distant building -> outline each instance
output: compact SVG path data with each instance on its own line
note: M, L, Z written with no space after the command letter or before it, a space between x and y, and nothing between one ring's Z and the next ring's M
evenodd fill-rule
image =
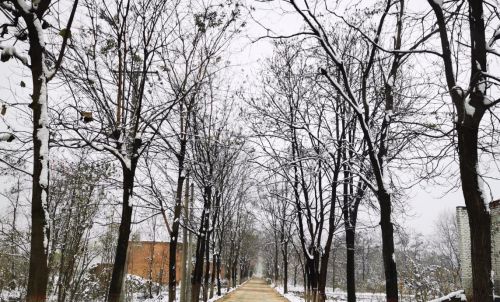
M168 284L168 270L170 250L170 242L139 241L129 241L127 260L127 266L126 270L128 274L139 276L145 279L164 285ZM183 243L177 243L176 264L176 281L178 284L181 280L183 271L182 258L182 253ZM223 264L221 267L221 279L224 278L225 268ZM194 266L194 259L190 259L193 261L193 268ZM212 263L210 266L210 271L212 268Z
M127 260L127 274L135 275L164 285L168 283L168 269L170 250L170 242L138 241L129 241ZM183 267L182 262L182 249L183 243L177 243L176 266L176 281L179 282L181 280Z

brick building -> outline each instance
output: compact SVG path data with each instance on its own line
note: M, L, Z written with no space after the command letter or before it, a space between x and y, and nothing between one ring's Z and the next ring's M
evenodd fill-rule
M150 278L155 282L163 284L168 284L168 269L170 242L133 241L129 243L127 258L127 274L136 275L149 280ZM176 265L177 269L176 274L176 279L178 283L181 279L183 266L181 263L182 259L182 243L177 243Z
M168 282L168 269L170 250L170 242L131 241L129 244L127 258L127 266L126 270L128 274L139 276L147 280L152 279L152 281L166 285ZM183 243L177 243L176 264L176 280L178 284L181 281L183 268L182 262L182 251ZM225 272L225 268L222 264L221 271L221 278L224 278ZM210 268L212 269L212 264L210 264Z
M466 207L459 206L456 211L457 224L459 235L459 258L460 266L461 282L465 293L472 293L472 275L471 252L471 244L469 222Z

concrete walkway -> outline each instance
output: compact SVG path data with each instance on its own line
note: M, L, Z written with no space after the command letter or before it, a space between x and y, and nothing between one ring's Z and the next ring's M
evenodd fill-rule
M288 302L288 300L280 295L273 289L262 279L251 279L243 285L238 288L232 292L217 301L232 302Z

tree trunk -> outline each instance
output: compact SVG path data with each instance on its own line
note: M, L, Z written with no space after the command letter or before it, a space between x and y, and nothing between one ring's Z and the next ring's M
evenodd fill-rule
M294 270L294 275L293 280L294 288L297 284L297 265L295 265Z
M17 244L16 246L17 237L16 235L18 234L17 229L17 213L19 205L20 193L20 184L21 182L19 177L17 180L17 192L15 202L13 205L12 222L11 226L10 243L10 251L12 255L18 254L17 253ZM15 278L17 274L16 266L16 262L15 261L11 261L10 266L10 274L9 274L11 279L15 279ZM16 285L16 289L18 287L17 283Z
M221 277L220 279L221 271L221 257L219 253L217 256L217 295L220 296L221 296Z
M123 170L123 194L121 222L120 223L118 240L110 284L107 301L110 302L119 302L121 297L124 280L128 246L131 229L133 207L129 204L130 198L132 194L134 181L134 164L131 169L124 167Z
M313 257L311 260L310 258L306 260L307 279L308 283L309 295L309 300L313 301L317 301L316 300L318 296L318 268L317 263L318 261L314 258L316 257L318 253L317 252L313 252Z
M159 295L161 290L161 287L163 284L164 269L166 261L166 255L165 250L162 250L162 254L161 258L160 269L158 274L158 278L157 278L159 285L157 289L157 293L155 294Z
M239 268L239 283L237 284L241 285L243 283L244 275L244 271L243 273L244 267L242 263L240 263Z
M366 279L366 260L368 252L365 253L366 246L363 243L362 250L362 280L365 281Z
M188 256L188 244L189 246L187 229L185 226L182 231L183 244L182 249L182 258L181 262L182 264L182 277L180 295L180 302L186 302L187 293L187 289L189 281L189 277L190 272L187 268L187 262L192 260ZM186 180L184 202L184 224L187 225L189 218L189 189L190 187L189 182L189 177L187 177Z
M212 268L210 286L209 297L210 299L213 297L214 293L214 288L216 275L217 269L216 263L217 261L217 257L215 253L213 253L212 260Z
M393 225L391 221L391 195L384 191L378 191L378 199L380 204L381 218L381 222L380 222L382 234L382 247L384 267L386 282L386 296L387 302L397 302L399 298L398 294L397 273L396 265L394 255L394 232Z
M219 221L219 231L218 248L217 259L216 257L217 264L216 268L217 288L217 295L221 297L221 254L223 250L224 236L224 230L226 226L226 225L224 221L226 216L223 211L222 216L222 221L223 222ZM226 273L227 275L227 270Z
M211 232L209 230L206 234L206 238L205 243L206 244L205 251L205 264L203 293L203 301L206 302L208 299L208 289L210 285L209 286L210 268L210 236ZM207 230L209 227L208 225Z
M336 259L335 250L335 246L332 255L332 265L333 269L332 274L332 289L335 290L336 284L336 276L335 265Z
M191 300L191 295L190 297L192 282L191 284L192 278L192 245L192 234L193 233L189 232L188 237L188 244L187 265L187 272L186 279L187 283L186 292L186 302L190 302ZM193 205L194 197L194 184L191 184L190 203L191 207ZM189 221L192 221L192 215L193 217L192 211L189 211Z
M233 288L237 286L237 261L236 259L233 263L232 268L232 286Z
M194 302L198 302L199 300L201 286L203 271L204 254L205 246L204 238L200 236L197 241L196 256L195 264L192 278L191 301Z
M186 269L187 271L186 282L186 289L185 293L186 297L186 302L192 301L190 295L191 291L192 265L192 236L190 233L188 236L189 247L188 245L188 260Z
M308 281L307 274L306 270L305 265L302 267L303 273L303 283L305 296L305 300L308 301L309 301L309 283Z
M180 219L182 208L182 193L185 176L183 176L183 159L181 163L179 168L177 184L175 201L174 212L174 218L171 232L170 236L169 257L169 267L168 296L169 302L174 302L176 297L176 277L177 267L176 263L177 253L177 247L179 232Z
M61 254L61 263L62 271L61 269L59 277L62 283L58 284L59 288L58 293L58 301L61 302L67 301L68 291L70 288L75 268L75 262L76 254L74 253L67 255L68 251ZM66 260L68 256L70 260Z
M60 253L59 268L58 275L58 279L56 288L57 296L57 302L64 302L66 297L66 291L69 281L66 276L65 272L67 268L66 266L65 268L67 252L66 251L69 232L67 230L69 221L71 216L72 209L71 206L68 210L69 212L67 215L64 226L66 230L63 235L63 239L62 242L65 243L62 247Z
M459 153L462 188L468 211L471 240L471 256L473 288L472 297L467 297L469 301L477 302L482 301L492 301L492 283L490 279L491 265L491 239L490 216L481 192L477 170L478 158L477 150L478 128L470 125L458 127L459 140L458 149Z
M201 218L198 240L197 239L196 258L195 265L192 279L191 302L198 302L199 300L201 285L202 285L203 269L204 260L206 244L206 238L209 226L212 191L212 187L207 185L204 189L204 206Z
M326 301L326 293L325 291L326 287L326 283L328 266L329 252L328 253L325 252L321 257L319 272L318 279L318 301L323 302L321 301ZM327 250L329 251L329 247L328 249L324 249Z
M278 259L279 258L278 253L279 253L278 248L278 243L276 239L275 241L274 258L274 282L277 286L278 284L279 276Z
M493 301L493 284L491 278L492 265L491 260L491 234L490 215L488 210L486 197L482 192L481 176L478 170L478 135L480 123L485 111L484 103L486 90L479 88L479 84L486 85L486 79L484 74L487 70L485 27L483 15L483 1L475 1L469 0L469 20L471 41L471 68L470 81L473 88L470 95L470 104L476 105L474 114L470 115L466 112L462 124L456 123L458 138L458 148L462 189L469 218L471 241L471 253L473 288L473 302L486 301Z
M148 281L147 286L148 294L148 298L153 298L152 291L153 279L154 255L155 239L154 239L150 249L150 253L148 261L149 262L148 273ZM153 234L155 234L155 227L153 227Z
M478 136L479 126L486 110L490 109L484 103L486 90L478 85L486 85L487 61L487 43L485 35L485 26L483 12L483 0L468 0L469 8L468 17L470 32L470 78L469 87L470 97L465 97L463 89L456 84L451 47L447 31L447 26L442 7L432 0L428 0L435 13L440 35L443 62L448 90L456 110L456 118L455 127L458 137L458 152L462 189L469 218L471 241L471 256L473 287L472 297L468 295L467 300L475 302L484 301L493 301L493 285L490 279L491 273L491 234L490 217L480 184L478 166L479 159L478 154ZM472 106L473 112L466 111L466 106Z
M39 36L38 30L34 27L34 22L40 23L40 20L34 18L34 14L30 14L26 17L29 32L31 68L33 87L32 102L31 107L33 111L33 130L32 134L33 144L33 164L32 187L31 218L31 230L30 251L29 274L26 301L30 302L45 301L47 293L48 273L47 255L48 249L45 242L49 241L48 227L46 219L46 214L47 200L49 191L48 180L49 173L48 169L49 161L49 141L47 95L47 80L44 70L45 59L44 52Z
M235 256L233 264L233 287L236 287L237 283L237 274L239 261L240 251L240 246L238 242L236 248ZM240 281L241 283L241 280Z
M346 264L346 271L347 293L347 302L356 302L355 274L355 231L354 227L346 227L346 257L347 255Z
M232 269L232 256L231 256L229 257L228 258L228 262L226 266L226 278L228 279L227 288L226 286L226 291L227 293L232 286L232 273L231 275ZM232 253L230 250L230 252L230 256Z
M289 243L285 242L283 244L283 287L285 295L287 292L288 294L288 244Z

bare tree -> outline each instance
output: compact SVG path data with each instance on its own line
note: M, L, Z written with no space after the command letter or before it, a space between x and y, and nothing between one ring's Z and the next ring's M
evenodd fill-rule
M217 184L224 184L224 179L227 175L227 171L234 165L244 144L242 135L229 130L228 118L231 113L227 103L215 103L218 97L213 86L209 86L210 90L206 96L205 103L198 110L193 125L194 135L193 146L193 177L202 191L203 205L197 236L196 259L193 274L192 282L191 301L198 301L203 278L204 280L203 297L205 301L208 297L208 286L210 266L210 259L209 254L212 234L214 230L214 225L218 218L220 212L221 192ZM207 265L203 277L203 264ZM224 115L216 114L220 110ZM216 108L221 105L221 109Z
M456 217L453 212L442 212L439 216L435 223L436 233L435 243L439 252L443 258L443 266L447 267L452 272L454 281L455 284L459 284L460 274L459 252L458 247L458 229Z
M361 76L355 78L351 77L352 66L345 61L345 50L341 46L339 37L329 33L327 23L311 8L313 4L316 8L322 2L310 1L292 1L288 2L305 23L307 30L296 34L314 38L325 57L319 72L327 81L345 104L349 107L358 124L360 133L366 147L366 154L371 170L371 179L364 177L368 187L376 196L379 204L380 212L380 222L383 244L383 256L385 268L387 301L398 301L398 282L396 264L393 256L394 252L394 228L391 216L393 204L392 190L388 168L388 160L391 156L391 127L397 107L395 107L397 80L401 73L401 67L405 57L412 51L401 51L402 41L403 18L405 6L405 1L384 1L378 15L378 22L372 29L375 38L370 38L365 34L360 35L369 42L368 47L362 56L358 57L359 66L358 71ZM389 15L395 13L395 25L394 50L383 59L377 55L383 48L378 44L381 40L381 36ZM377 89L381 90L382 97L368 85L369 81L374 79L374 70L381 65L381 72L383 81L381 87L376 84ZM339 16L325 2L322 9L334 16ZM425 37L414 44L413 49L429 37ZM351 25L347 20L339 17L345 24ZM363 33L363 30L355 27L357 32ZM355 43L352 47L359 45Z
M274 56L264 77L264 95L262 99L252 99L248 101L253 111L249 114L255 124L253 128L266 161L258 162L261 167L281 176L288 184L294 206L294 213L301 245L301 249L304 254L309 292L308 299L325 299L326 274L333 235L339 224L340 220L337 204L337 187L340 182L342 164L341 150L345 140L345 129L341 129L340 115L331 115L338 109L328 94L323 94L322 89L313 71L315 58L304 52L305 44L286 42L278 42ZM330 117L338 124L329 124Z
M500 101L487 93L498 85L498 77L488 72L488 53L499 56L493 49L495 42L500 39L499 30L493 31L490 39L486 38L488 27L495 18L498 23L498 12L490 11L487 7L491 4L486 1L464 1L445 6L443 1L428 0L433 10L440 38L441 48L441 53L440 57L442 61L447 90L454 108L454 127L457 137L456 148L459 161L459 166L462 189L469 218L471 235L472 275L473 284L472 293L467 292L467 299L471 301L493 301L493 290L490 278L491 266L491 241L490 218L487 196L483 191L483 175L480 170L480 124ZM453 30L448 24L449 19L448 15L453 16L453 22L464 22L470 35L466 38L460 34L456 40ZM471 76L467 82L458 77L460 70L453 62L464 62L461 58L468 59L469 63L464 71ZM465 40L469 46L467 53L455 52Z
M27 295L27 301L46 301L48 275L47 258L48 226L46 221L47 217L47 200L49 193L49 140L50 136L48 106L48 82L53 79L61 65L66 47L71 34L71 27L79 0L73 2L72 9L65 27L60 29L62 40L58 55L51 54L46 43L47 32L51 29L50 22L57 20L58 14L51 16L49 9L54 5L51 0L34 1L29 4L21 0L0 1L0 8L10 21L2 25L2 44L0 44L2 63L14 58L30 69L32 81L32 102L30 107L33 111L33 127L32 131L33 151L32 192L32 219L30 265ZM27 57L22 51L15 48L15 42L22 40L28 40ZM17 28L17 33L11 42L5 36L9 27ZM3 45L3 42L14 43L11 45ZM47 62L51 62L51 67Z
M275 246L274 265L274 282L277 283L280 272L278 265L279 262L278 251L281 252L282 273L283 287L284 293L288 293L289 266L290 256L289 258L290 248L290 243L293 238L295 228L294 227L293 219L295 215L293 211L294 207L289 189L289 184L285 181L279 181L279 178L275 178L271 177L267 186L267 194L263 201L262 208L263 212L268 213L268 223L271 228L270 233L273 233L273 238Z
M110 176L110 166L105 163L101 165L85 162L86 153L80 153L76 162L63 163L57 160L52 166L52 180L53 188L49 196L49 222L51 233L49 248L49 267L51 271L52 281L58 280L52 285L54 294L59 302L71 300L78 288L74 285L82 267L78 266L85 256L84 253L88 248L89 235L102 200L105 196L103 179Z
M8 200L8 206L5 210L4 215L0 216L0 242L2 247L0 250L0 288L3 290L9 290L21 294L25 291L26 287L29 259L29 234L25 233L21 227L23 219L23 207L24 193L28 188L22 187L26 180L20 172L15 172L11 175L15 180L11 187L0 193L0 197ZM21 299L21 296L12 296L13 299Z
M176 24L169 24L172 9L165 9L165 2L153 0L145 2L129 1L107 3L97 3L90 1L84 2L88 18L88 26L80 33L81 44L73 44L70 55L75 64L71 69L65 69L64 73L74 104L62 109L59 116L62 124L73 136L67 139L64 145L76 147L89 146L95 150L106 152L120 162L122 175L122 212L115 258L108 296L108 301L119 301L122 292L128 243L131 229L133 205L131 200L133 193L135 176L139 158L155 135L154 131L148 131L147 126L152 123L162 123L166 118L174 101L163 101L156 93L155 84L162 85L152 81L151 74L161 75L155 68L154 59L158 49L166 43L171 25L175 28Z

